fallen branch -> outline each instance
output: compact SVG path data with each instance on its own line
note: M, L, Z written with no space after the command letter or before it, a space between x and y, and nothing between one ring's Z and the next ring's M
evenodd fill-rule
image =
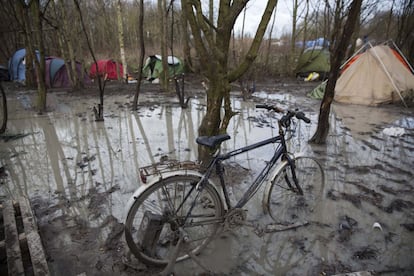
M296 223L288 225L284 225L275 223L268 224L264 230L265 233L268 233L285 231L299 228L300 227L308 226L309 224L310 223L306 221L302 223Z

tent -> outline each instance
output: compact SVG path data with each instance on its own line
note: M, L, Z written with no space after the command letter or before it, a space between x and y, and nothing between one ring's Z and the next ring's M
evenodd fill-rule
M121 79L123 75L123 68L122 64L110 59L103 59L97 61L98 67L98 71L100 75L105 75L106 73L106 78L110 80L118 80L118 75ZM93 62L90 68L89 76L92 78L96 78L96 73L97 71L95 62L94 64ZM119 76L118 73L118 69L119 71Z
M296 46L301 47L305 46L306 48L319 47L328 47L330 44L329 40L326 39L322 37L321 37L314 40L308 40L304 42L303 41L299 41L295 43Z
M313 47L311 48L307 48L300 57L295 71L297 77L303 77L303 78L307 77L310 73L315 72L317 73L324 79L327 75L330 69L330 55L328 50L321 47Z
M307 94L307 96L316 99L323 99L326 87L327 81L326 79L325 81L324 81L312 90L312 91Z
M403 56L397 50L393 49L387 45L379 45L374 47L371 45L366 51L352 58L342 67L347 69L342 71L341 75L337 81L335 89L335 101L345 103L368 105L374 106L381 104L402 101L404 102L403 97L410 90L414 90L414 76L411 67Z
M46 71L45 76L46 86L49 88L70 87L71 83L67 69L66 65L63 59L56 57L49 57L45 59L46 67ZM77 62L76 64L76 68L78 76L85 83L90 83L90 79L87 75L83 73L81 63Z
M158 79L160 74L163 70L162 63L162 57L159 55L152 55L147 58L145 64L143 68L143 72L144 76L146 76L148 80L153 81L154 79ZM177 74L183 73L184 71L184 65L182 61L178 58L173 56L168 56L167 61L168 61L169 75L171 77Z
M8 68L10 80L21 81L25 81L26 77L26 71L25 62L26 50L27 49L24 48L17 50L10 59L9 61ZM36 52L37 59L40 59L40 55L38 50L34 51Z
M67 70L66 65L63 59L55 57L45 57L45 80L47 88L69 87L71 84ZM20 81L24 82L26 78L26 71L25 62L26 50L23 48L15 52L9 61L8 68L10 80ZM89 83L90 81L89 77L83 73L81 64L77 62L77 68L78 76L82 79L84 83ZM36 54L38 59L40 59L39 51L36 50Z

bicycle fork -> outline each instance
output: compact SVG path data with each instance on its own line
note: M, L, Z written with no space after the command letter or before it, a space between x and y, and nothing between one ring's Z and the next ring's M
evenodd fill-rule
M285 177L284 175L285 180L289 187L291 189L296 192L300 195L304 195L303 190L299 184L298 181L296 174L296 160L294 160L287 154L286 153L285 157L289 165L291 172L294 184L293 186L288 176L287 172L285 172Z

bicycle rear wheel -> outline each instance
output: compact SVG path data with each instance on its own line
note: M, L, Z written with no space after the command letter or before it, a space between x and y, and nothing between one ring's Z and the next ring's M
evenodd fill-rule
M176 261L180 261L189 257L189 252L196 255L208 244L215 235L222 219L224 212L223 204L217 190L208 182L200 192L195 188L201 177L196 176L184 175L168 177L157 182L136 197L134 202L128 213L125 225L125 238L130 249L137 258L150 265L165 266L171 258L179 239L185 235L187 241L181 242ZM188 212L194 203L191 213Z
M294 159L297 182L303 192L302 196L294 183L291 167L288 162L279 170L271 181L270 185L265 193L265 209L275 222L286 225L297 223L303 223L309 220L322 199L324 186L324 173L322 167L317 160L311 157L298 157Z

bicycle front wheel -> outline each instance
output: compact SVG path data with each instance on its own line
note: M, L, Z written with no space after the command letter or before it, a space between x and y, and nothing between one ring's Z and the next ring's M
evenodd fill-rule
M325 182L323 169L319 162L315 159L311 157L298 157L294 159L294 169L297 180L297 187L294 181L291 167L288 162L279 170L271 181L270 185L265 194L265 208L275 222L286 225L297 223L304 223L311 219L313 213L323 197L324 183ZM298 187L303 191L302 195Z
M176 261L180 261L189 257L189 253L196 255L208 244L215 235L222 219L224 212L223 204L217 191L211 183L206 183L203 189L197 191L196 187L201 177L189 175L174 176L158 181L137 197L128 213L125 225L125 235L126 241L132 253L140 260L150 265L165 266L178 249ZM185 235L185 241L180 243L180 247L177 249L178 240Z

